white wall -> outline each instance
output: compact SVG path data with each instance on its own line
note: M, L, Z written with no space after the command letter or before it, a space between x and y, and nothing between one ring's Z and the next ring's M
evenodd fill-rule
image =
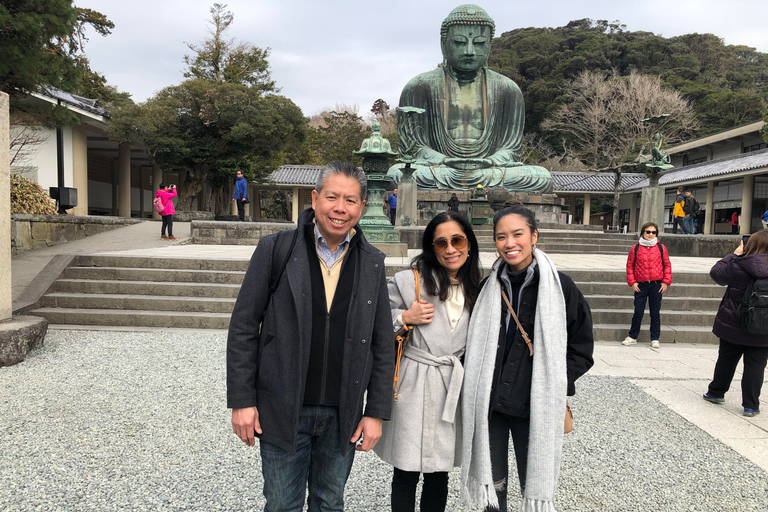
M36 147L35 152L22 162L15 162L14 167L28 167L37 168L36 177L34 173L20 173L38 182L46 192L52 187L58 187L58 175L56 129L42 129L39 133L45 139L44 143ZM72 139L72 130L69 126L62 129L64 152L64 186L73 187L73 162ZM11 128L11 138L19 131Z

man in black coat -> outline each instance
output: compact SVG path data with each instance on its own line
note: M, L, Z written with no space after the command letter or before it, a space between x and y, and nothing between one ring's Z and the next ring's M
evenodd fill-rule
M351 163L333 162L323 169L312 194L312 209L302 212L298 220L296 238L284 271L270 297L268 289L277 235L263 236L251 260L230 321L227 351L227 398L234 432L250 447L259 436L267 511L303 510L307 485L309 486L309 510L343 510L343 490L351 468L355 451L369 451L380 438L382 420L389 419L392 399L391 390L394 369L393 330L386 285L384 255L368 243L357 225L365 205L367 187L364 173Z

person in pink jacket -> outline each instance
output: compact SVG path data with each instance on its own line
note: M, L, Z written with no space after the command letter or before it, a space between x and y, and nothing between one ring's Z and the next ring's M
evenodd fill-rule
M171 198L178 196L175 185L168 185L165 183L161 183L158 190L156 192L156 197L160 198L165 207L161 213L162 219L161 240L169 240L174 241L179 239L173 236L173 216L175 213L175 207ZM168 234L166 237L166 228Z
M628 337L622 341L622 345L636 344L647 300L649 306L651 322L650 326L651 348L659 348L660 328L660 312L662 296L672 282L671 265L666 247L661 244L657 237L659 230L655 223L649 222L644 224L640 231L640 238L638 243L630 249L626 266L627 280L628 285L634 290L634 313Z

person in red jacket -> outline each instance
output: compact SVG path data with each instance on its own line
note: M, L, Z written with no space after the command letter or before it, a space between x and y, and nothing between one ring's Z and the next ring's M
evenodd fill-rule
M156 197L159 197L165 206L164 210L160 214L162 218L161 240L166 240L173 241L178 240L173 234L173 216L175 213L175 207L171 199L177 196L177 193L175 185L166 185L166 183L161 183L158 190L156 192ZM165 235L167 228L168 236Z
M659 230L655 223L647 222L641 229L639 242L629 252L626 268L628 285L634 290L634 313L628 337L622 341L622 345L636 344L647 300L649 306L651 322L650 326L651 344L652 348L659 348L660 328L660 314L662 295L672 283L671 265L666 247L660 243L657 237Z

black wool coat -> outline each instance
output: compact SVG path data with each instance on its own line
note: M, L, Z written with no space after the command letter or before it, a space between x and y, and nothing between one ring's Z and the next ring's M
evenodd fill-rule
M253 255L231 317L227 345L227 403L229 408L257 407L262 430L261 441L276 445L292 453L296 451L299 414L303 404L312 337L312 296L307 244L315 244L314 240L305 238L306 225L314 220L314 210L308 209L299 216L298 237L283 274L268 305L268 287L276 235L262 237ZM363 415L388 420L391 412L394 365L393 327L389 306L383 253L369 244L356 225L357 243L351 245L347 257L357 259L355 280L353 284L344 340L339 411L340 441L341 452L345 454L355 447L350 440ZM258 322L263 313L264 319L260 331Z
M757 347L768 347L768 333L763 336L750 335L743 329L738 312L738 307L744 297L746 289L752 279L768 277L768 254L754 254L746 257L729 254L716 263L710 271L710 276L719 285L727 287L718 309L712 331L717 336L733 344Z

